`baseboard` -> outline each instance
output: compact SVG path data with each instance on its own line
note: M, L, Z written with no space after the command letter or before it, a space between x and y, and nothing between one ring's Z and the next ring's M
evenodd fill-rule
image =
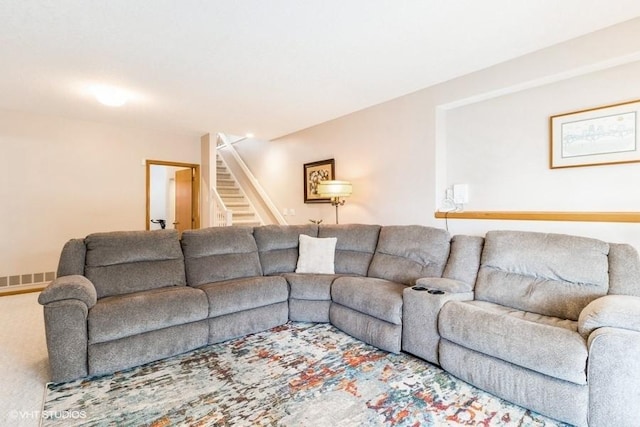
M42 291L49 283L42 283L38 284L23 286L19 286L4 288L0 288L0 297L5 296L15 295Z

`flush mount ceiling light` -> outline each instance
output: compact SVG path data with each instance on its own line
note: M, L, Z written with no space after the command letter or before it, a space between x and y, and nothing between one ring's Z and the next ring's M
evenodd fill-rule
M129 94L125 91L121 89L115 87L109 86L95 86L92 90L97 100L104 105L114 107L118 107L122 106L127 102L129 98Z

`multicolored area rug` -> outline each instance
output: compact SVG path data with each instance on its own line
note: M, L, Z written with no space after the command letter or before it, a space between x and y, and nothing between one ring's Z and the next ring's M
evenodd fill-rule
M271 330L203 348L178 356L107 376L46 386L43 426L271 426L471 426L561 426L565 425L504 401L464 383L436 367L406 354L393 355L365 344L326 324L290 323Z

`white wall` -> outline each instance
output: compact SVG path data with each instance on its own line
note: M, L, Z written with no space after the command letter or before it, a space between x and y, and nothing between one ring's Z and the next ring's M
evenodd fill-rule
M145 229L145 168L141 162L145 159L198 163L200 154L199 137L138 129L117 127L99 123L0 110L0 237L0 276L6 276L56 270L60 250L67 240L100 231Z
M446 115L447 166L447 183L468 183L471 195L466 210L529 210L552 211L640 211L640 163L556 169L549 169L549 116L556 114L640 98L640 61L626 64L478 102L449 110ZM504 223L498 225L512 228L543 229L587 235L611 241L629 242L640 248L640 224L548 223ZM453 230L461 232L480 232L496 225L477 221L450 221Z
M468 210L507 209L598 211L640 211L640 192L635 190L640 173L640 164L628 164L557 169L549 169L549 115L630 100L630 88L637 88L635 96L640 97L640 61L527 90L453 109L448 112L446 122L447 150L447 182L469 182L472 196L467 206Z
M413 223L445 227L445 221L433 217L447 186L462 182L470 185L469 210L640 210L637 186L640 175L640 164L554 170L548 170L548 117L562 112L640 98L638 63L640 59L640 18L393 100L269 142L249 141L238 143L236 147L279 208L294 208L298 215L288 218L290 223L305 223L310 218L320 218L333 223L333 209L328 205L307 205L303 203L302 164L335 157L337 179L352 180L355 193L341 209L341 222L396 224ZM490 229L505 228L572 233L631 243L640 248L640 224L448 220L451 233L482 234Z
M352 181L354 193L340 209L340 223L354 222L396 224L412 224L429 222L435 208L433 190L435 184L433 166L434 160L434 149L423 143L434 126L433 118L426 114L428 107L419 96L411 95L269 142L249 140L236 144L236 148L279 208L295 208L297 215L286 217L289 223L308 223L308 219L321 219L326 223L335 223L335 209L328 204L303 204L303 163L335 158L336 179Z

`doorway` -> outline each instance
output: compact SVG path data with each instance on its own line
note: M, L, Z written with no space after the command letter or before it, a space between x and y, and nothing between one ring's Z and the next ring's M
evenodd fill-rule
M200 167L196 164L151 160L146 160L146 229L150 230L167 228L168 229L175 229L181 232L190 229L196 229L200 227L200 207L199 198Z

